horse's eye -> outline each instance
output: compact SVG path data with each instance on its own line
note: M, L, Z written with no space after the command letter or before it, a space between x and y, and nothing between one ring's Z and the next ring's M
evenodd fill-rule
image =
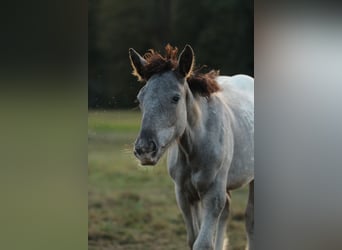
M177 103L179 101L180 97L181 96L176 95L172 97L172 101L173 103Z

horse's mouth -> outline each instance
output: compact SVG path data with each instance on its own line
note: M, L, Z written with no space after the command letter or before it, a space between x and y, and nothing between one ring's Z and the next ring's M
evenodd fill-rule
M153 157L139 158L138 156L138 158L140 162L141 165L146 166L150 165L151 166L155 166L158 162L160 157L155 156Z
M146 166L151 165L149 166L154 166L158 163L160 159L164 154L172 143L172 141L170 142L160 146L154 151L141 155L137 154L136 150L134 150L134 154L139 161L142 166Z
M140 156L136 154L135 155L140 162L141 165L145 166L149 165L154 166L157 164L164 153L165 151L165 147L161 147L155 151L152 152L144 156Z
M140 164L144 166L149 166L147 165L153 166L157 164L157 161L153 160L140 160Z
M136 150L134 150L134 154L138 160L139 160L141 165L145 166L148 165L152 165L152 166L156 165L159 159L158 155L157 157L158 150L147 153L143 155L141 155L137 154Z

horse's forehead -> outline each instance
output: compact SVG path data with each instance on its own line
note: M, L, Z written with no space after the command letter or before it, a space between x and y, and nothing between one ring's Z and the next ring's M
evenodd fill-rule
M174 73L170 72L165 72L165 73L153 75L148 81L146 85L146 90L152 92L158 91L159 92L166 92L170 90L177 90L178 88L178 81Z

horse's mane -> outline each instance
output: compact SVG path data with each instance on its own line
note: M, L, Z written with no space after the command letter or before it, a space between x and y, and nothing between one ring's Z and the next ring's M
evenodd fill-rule
M165 55L163 56L159 53L151 49L143 56L147 63L143 67L140 75L134 70L133 74L143 81L147 81L152 75L160 73L171 70L177 69L178 65L178 47L172 47L169 43L165 48ZM198 94L202 96L209 97L213 93L221 90L221 89L215 78L219 75L219 71L213 70L207 73L202 73L200 72L202 68L199 68L195 70L191 69L191 71L188 75L186 80L187 80L190 89L194 94Z

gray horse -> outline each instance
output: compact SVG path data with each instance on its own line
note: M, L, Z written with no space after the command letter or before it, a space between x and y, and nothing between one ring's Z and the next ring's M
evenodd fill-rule
M249 196L246 211L246 226L248 245L248 249L253 249L254 229L254 92L254 79L245 75L221 76L215 71L204 74L194 69L194 53L191 47L187 44L178 58L176 49L167 44L165 57L151 50L142 57L133 49L129 49L129 55L133 70L133 74L138 77L139 81L146 82L137 96L143 114L140 133L135 143L134 153L142 165L155 165L166 150L168 150L168 171L175 184L175 189L178 206L182 212L186 226L189 249L200 250L220 250L224 248L226 226L229 214L230 196L230 191L249 184Z

